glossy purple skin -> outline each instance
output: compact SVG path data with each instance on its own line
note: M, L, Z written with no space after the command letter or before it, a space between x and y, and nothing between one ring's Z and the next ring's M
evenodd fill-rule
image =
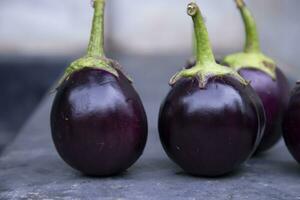
M283 125L283 137L288 148L290 152L300 165L300 84L298 83L296 87L293 91L291 97L288 107L288 108L284 116Z
M254 152L260 141L265 122L265 118L263 108L259 98L255 93L250 86L245 86L236 80L227 76L210 79L205 89L200 89L196 79L183 79L176 83L169 93L161 106L159 118L159 131L161 141L166 152L170 158L188 173L198 176L207 176L212 177L224 175L234 170L247 160Z
M51 115L51 125L53 141L59 154L66 163L85 174L96 176L107 176L119 173L130 167L141 155L145 147L147 136L147 120L143 105L137 93L128 80L120 71L119 78L105 71L97 69L87 68L73 73L68 80L63 83L59 88L53 104Z
M261 71L254 69L244 68L239 71L240 75L250 82L251 85L261 99L264 106L267 121L266 124L266 128L261 142L257 150L257 154L258 153L269 150L272 147L280 140L282 134L281 127L283 113L287 108L289 93L290 91L288 82L281 70L277 67L276 74L277 79L275 81L267 74Z

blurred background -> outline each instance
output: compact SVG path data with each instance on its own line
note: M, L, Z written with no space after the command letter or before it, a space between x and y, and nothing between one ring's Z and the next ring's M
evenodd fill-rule
M0 101L0 150L13 139L18 131L26 121L40 101L43 96L49 94L50 89L68 64L71 61L82 55L85 51L88 42L93 11L89 0L1 0L0 5L0 88L1 92ZM128 59L132 62L145 58L156 59L162 62L167 58L182 57L182 62L175 65L179 69L192 54L192 27L191 20L186 14L186 5L190 2L186 0L154 0L150 1L132 0L107 0L106 21L106 49L109 56L120 61ZM262 47L265 53L275 59L290 78L291 82L300 77L300 70L297 71L300 45L299 34L300 0L245 0L255 16L260 33ZM233 0L197 0L205 17L215 53L219 56L242 50L244 37L244 30L242 22Z

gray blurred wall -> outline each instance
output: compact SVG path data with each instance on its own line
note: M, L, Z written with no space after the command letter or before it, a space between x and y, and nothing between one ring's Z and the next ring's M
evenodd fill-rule
M78 53L85 49L88 39L92 10L89 0L4 0L0 0L0 53L61 55ZM107 0L106 37L108 49L130 54L175 54L191 51L192 31L191 20L186 14L186 6L189 1L185 0L153 0L149 1L133 0ZM300 12L300 0L246 0L258 23L263 47L266 53L291 66L297 66L299 54ZM215 51L221 54L239 50L243 47L244 31L240 17L232 0L197 0L204 14Z

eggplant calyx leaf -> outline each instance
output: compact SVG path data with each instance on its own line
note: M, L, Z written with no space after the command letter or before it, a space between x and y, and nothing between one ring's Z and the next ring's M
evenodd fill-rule
M228 66L232 68L236 71L239 71L240 69L249 68L256 69L261 71L267 74L274 80L276 80L276 63L270 58L261 53L247 53L241 52L243 53L238 53L227 56L223 59L223 64Z
M199 88L204 89L205 89L209 79L215 77L230 76L234 78L242 84L246 85L250 84L235 71L227 67L215 63L211 63L206 65L201 65L197 64L192 68L188 69L184 69L175 74L171 79L169 83L172 86L178 81L183 78L195 78L198 80L199 84Z

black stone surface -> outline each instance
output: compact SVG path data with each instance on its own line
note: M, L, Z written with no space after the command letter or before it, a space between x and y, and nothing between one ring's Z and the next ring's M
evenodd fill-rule
M142 59L119 58L134 79L134 83L144 102L149 120L149 139L145 152L139 161L127 171L118 176L107 178L96 178L86 177L70 168L58 157L51 140L49 125L49 113L53 95L47 95L22 130L17 138L4 152L0 160L0 199L30 199L73 200L82 199L86 200L101 199L109 200L118 199L126 199L130 200L139 199L165 199L169 200L184 199L192 200L201 199L210 200L214 199L235 200L257 200L289 200L300 199L300 168L288 153L282 142L269 152L249 160L240 170L226 177L212 179L193 177L186 174L169 160L163 151L159 141L156 123L159 106L169 88L167 82L170 77L185 61L185 57L151 57Z

